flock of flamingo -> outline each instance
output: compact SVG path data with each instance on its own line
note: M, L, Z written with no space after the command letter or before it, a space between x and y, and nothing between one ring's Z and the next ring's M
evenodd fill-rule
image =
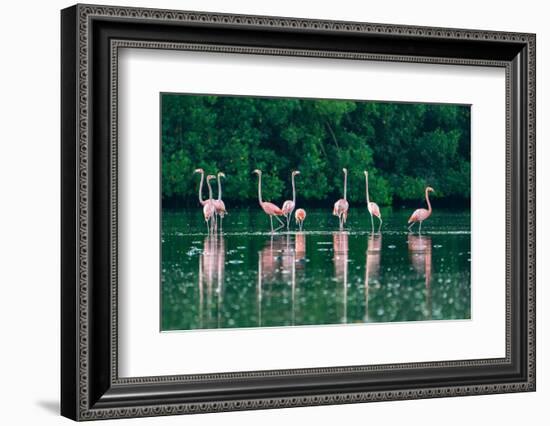
M199 187L199 201L203 208L203 214L209 234L218 231L218 223L221 232L223 219L227 212L222 197L222 187L220 178L225 178L225 173L219 172L215 175L206 175L206 182L208 189L208 199L203 199L202 192L205 172L201 167L193 171L201 175ZM252 173L258 175L258 197L260 206L270 219L271 234L285 227L285 223L280 217L285 217L287 232L289 228L293 211L295 220L301 232L307 212L302 208L296 209L296 195L295 176L299 175L300 171L292 171L291 175L292 189L292 200L286 200L280 209L276 204L262 200L262 170L256 169ZM344 180L343 197L335 202L333 210L333 215L338 217L340 232L344 229L348 214L349 206L347 199L347 169L343 167ZM415 210L408 220L408 229L410 233L415 223L419 223L418 230L420 234L423 221L429 218L432 212L432 208L429 197L429 193L434 191L429 185L425 190L425 197L428 208L420 208ZM370 200L368 186L368 171L364 171L367 208L371 217L372 232L374 235L374 216L379 220L378 233L380 233L383 222L379 206L374 202ZM210 180L217 178L218 198L214 199ZM279 222L280 226L273 228L273 217Z

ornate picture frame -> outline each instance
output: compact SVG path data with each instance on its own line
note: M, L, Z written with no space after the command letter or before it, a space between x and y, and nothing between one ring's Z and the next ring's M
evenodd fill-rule
M87 5L77 5L61 11L62 98L62 180L61 385L61 414L75 420L84 420L241 410L530 391L535 391L535 34L517 33L223 14ZM118 373L117 271L118 247L117 124L118 50L125 47L343 59L500 67L506 71L506 239L506 356L502 358L395 364L386 364L208 374L121 378Z

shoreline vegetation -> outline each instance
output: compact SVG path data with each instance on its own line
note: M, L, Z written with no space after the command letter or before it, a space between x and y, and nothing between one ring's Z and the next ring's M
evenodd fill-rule
M231 207L257 207L257 181L251 171L258 168L264 172L263 187L264 199L278 203L292 195L291 172L298 169L301 173L296 178L297 201L303 207L330 207L342 194L342 167L348 168L348 199L352 207L365 205L364 169L369 171L369 188L371 199L381 206L406 207L417 206L423 200L424 188L430 185L437 190L431 201L439 207L470 207L470 106L461 105L279 98L161 94L162 117L162 208L185 208L198 206L199 177L192 173L197 167L204 168L207 174L223 171L227 177L223 187L224 201Z
M161 204L162 209L177 210L195 209L201 207L198 198L198 183L197 185L195 197L190 200L173 197L169 199L162 199ZM430 196L434 208L450 210L449 211L466 209L470 209L470 199L454 198L450 197L444 198L437 198L434 196ZM403 209L410 209L425 205L425 200L422 194L416 199L395 201L391 204L380 204L380 209L393 211ZM297 205L304 207L316 209L328 209L332 212L334 201L330 199L324 200L314 200L302 201L297 195ZM237 200L232 201L230 205L232 209L242 209L259 208L258 199L244 202ZM350 209L361 208L367 209L365 200L362 201L350 202ZM279 199L270 199L276 204L280 204L288 197L283 196ZM214 195L217 195L214 190Z

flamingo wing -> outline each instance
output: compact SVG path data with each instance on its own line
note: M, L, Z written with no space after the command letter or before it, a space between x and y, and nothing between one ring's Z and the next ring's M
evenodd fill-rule
M208 202L204 204L203 208L203 212L205 219L206 220L207 220L214 214L215 210L214 204L209 202Z
M417 217L419 210L420 209L415 210L408 220L408 224L419 221L418 220Z
M263 202L261 206L266 214L270 215L274 215L278 216L283 215L283 211L277 206L274 204L270 202Z
M372 202L370 202L368 206L368 209L371 214L379 218L381 217L381 215L379 207L376 203Z
M345 214L347 217L347 213L349 208L349 203L344 199L340 199L339 202L339 213L341 214Z
M286 215L291 213L294 209L295 205L291 200L288 200L283 203L282 210L283 214L285 214Z
M344 216L344 221L346 220L349 207L349 203L344 199L340 199L334 204L333 215L338 216Z
M416 210L415 210L409 219L408 221L409 225L410 223L422 221L428 218L430 214L428 210L421 208Z
M225 205L223 201L224 200L214 200L214 204L217 215L218 214L222 215L226 213Z

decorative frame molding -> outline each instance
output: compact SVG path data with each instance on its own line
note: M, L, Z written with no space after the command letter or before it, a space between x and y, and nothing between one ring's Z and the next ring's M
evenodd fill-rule
M77 5L62 11L62 262L62 414L76 420L192 413L467 395L535 390L535 38L533 34L315 20L83 5ZM209 51L249 54L308 56L345 59L491 66L506 68L506 201L506 358L498 359L286 370L182 376L119 378L117 364L117 125L118 49L125 47ZM465 386L443 381L446 372L457 369L467 374L472 368L491 367L507 370L508 380L475 380ZM293 46L286 35L296 38L311 32L322 35L333 41L337 49ZM442 381L433 386L412 386L397 377L409 370L430 371ZM235 33L239 43L220 44L209 41L203 30L213 27ZM394 385L379 389L372 383L359 383L367 374L391 373L396 377ZM273 46L246 45L246 30L258 33L274 32ZM320 381L315 390L298 390L289 381L286 390L274 383L277 378ZM223 383L236 379L250 381L251 385L238 394L223 393ZM136 38L138 31L127 31L123 25L133 23L160 36L158 41ZM389 42L420 46L418 54L405 54L387 50ZM333 376L349 377L349 383L340 390L331 392L328 384ZM177 39L169 28L190 29L189 41ZM459 46L452 52L464 54L444 56L439 46ZM363 50L356 50L355 40L375 40ZM164 390L182 389L179 397L167 397ZM195 394L183 390L186 385L197 389ZM521 258L518 266L511 262L515 254ZM515 198L519 211L513 211ZM103 257L100 247L108 254Z

